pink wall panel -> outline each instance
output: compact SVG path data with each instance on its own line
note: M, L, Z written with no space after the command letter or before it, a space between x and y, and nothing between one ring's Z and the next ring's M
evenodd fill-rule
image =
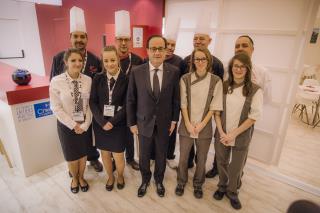
M77 6L84 9L88 35L89 36L88 49L97 55L100 55L100 51L102 47L102 35L105 34L106 24L114 24L114 12L122 9L130 11L131 25L147 25L149 30L149 34L161 34L162 23L162 19L164 0L89 0L64 0L62 6L52 6L36 4L36 9L41 43L46 71L46 75L50 74L52 59L55 54L69 47L69 9L73 6Z

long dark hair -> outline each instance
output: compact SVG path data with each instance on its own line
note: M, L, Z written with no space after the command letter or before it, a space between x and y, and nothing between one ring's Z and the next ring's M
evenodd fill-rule
M210 51L206 48L202 49L194 49L191 55L190 62L190 66L191 64L189 72L195 72L196 70L196 68L194 62L195 57L195 53L199 51L199 52L203 52L205 54L208 64L207 62L207 66L206 71L210 73L211 71L212 73L212 57Z
M229 63L228 68L228 72L229 76L227 82L229 83L228 84L224 86L229 88L224 88L224 92L225 94L229 93L229 94L233 93L233 89L237 86L235 81L234 80L233 72L232 71L233 65L235 60L239 60L242 64L243 63L247 70L245 76L243 84L244 84L242 92L243 95L247 97L252 91L252 83L251 79L252 67L252 63L250 58L247 54L243 53L239 53L232 57L232 58Z

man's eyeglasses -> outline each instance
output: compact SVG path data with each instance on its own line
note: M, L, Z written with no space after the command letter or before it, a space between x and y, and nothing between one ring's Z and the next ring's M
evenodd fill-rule
M237 65L233 65L233 67L231 68L235 69L239 69L243 71L244 71L248 68L244 65L240 65L242 66Z
M165 51L165 48L163 47L152 47L148 49L153 53L155 53L157 51L161 52Z
M207 60L207 58L195 58L194 61L195 62L199 63L200 62L206 62Z
M128 42L131 40L128 38L116 38L116 40L122 43L123 42Z

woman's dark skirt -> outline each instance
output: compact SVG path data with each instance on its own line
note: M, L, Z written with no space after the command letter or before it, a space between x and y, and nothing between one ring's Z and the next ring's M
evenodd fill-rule
M96 146L98 149L112 152L119 153L124 152L127 138L127 127L125 126L116 126L112 129L108 131L105 131L97 122L93 121L93 130L94 130Z
M57 121L57 126L58 134L60 141L64 157L66 161L74 161L79 159L87 155L88 145L90 140L92 140L92 132L90 127L88 130L81 134L76 134L74 130L71 130L63 124L61 122Z

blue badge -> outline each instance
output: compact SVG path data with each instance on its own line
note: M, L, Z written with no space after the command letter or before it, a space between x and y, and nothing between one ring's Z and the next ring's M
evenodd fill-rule
M50 102L48 101L49 102L45 102L34 104L35 117L38 118L46 116L51 115L53 114L50 108Z

